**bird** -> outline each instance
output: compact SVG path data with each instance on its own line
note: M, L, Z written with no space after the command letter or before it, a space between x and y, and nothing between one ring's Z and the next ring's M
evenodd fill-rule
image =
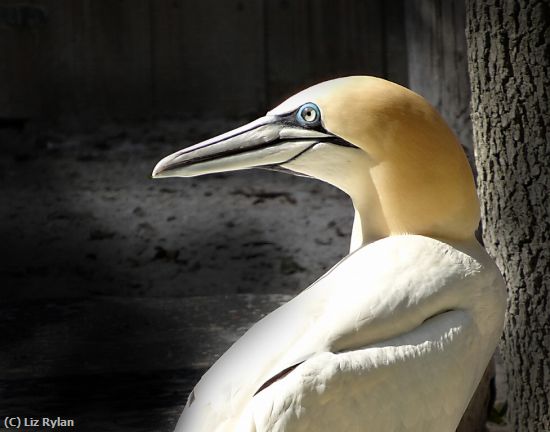
M506 290L500 271L474 235L481 216L473 175L458 139L438 113L423 97L400 85L372 76L348 76L319 83L295 94L257 120L236 129L168 155L155 165L152 178L201 176L206 174L258 168L287 172L322 180L344 191L351 199L355 210L349 254L313 284L255 324L222 355L202 377L189 396L175 430L195 432L416 431L454 432L498 343L504 324Z

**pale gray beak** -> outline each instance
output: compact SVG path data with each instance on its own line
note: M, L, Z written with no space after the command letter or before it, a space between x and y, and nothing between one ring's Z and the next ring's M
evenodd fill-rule
M268 115L239 128L174 153L162 159L155 167L152 174L153 178L168 177L191 177L206 174L260 167L269 168L275 168L296 158L320 142L342 141L341 139L323 130L310 129L289 123L286 119L278 116Z

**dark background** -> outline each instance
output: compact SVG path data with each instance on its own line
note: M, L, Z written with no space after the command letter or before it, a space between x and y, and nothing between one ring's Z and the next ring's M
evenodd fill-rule
M79 430L167 431L172 428L191 388L203 371L254 321L310 284L347 253L353 210L347 197L332 187L310 180L266 172L245 172L194 179L150 180L153 164L166 154L251 120L296 91L325 79L354 74L376 75L415 88L442 110L466 145L470 145L467 81L463 10L453 1L425 11L419 2L365 0L213 0L194 2L179 0L43 0L15 2L1 0L0 5L0 225L2 244L0 251L0 415L75 418Z
M15 8L4 0L0 12L2 63L0 71L0 116L80 119L101 118L147 118L152 115L184 115L195 117L230 116L234 118L258 114L304 86L336 76L350 74L371 74L385 77L403 84L407 84L407 60L402 2L347 0L343 1L237 0L224 1L142 0L91 1L79 0L36 0Z

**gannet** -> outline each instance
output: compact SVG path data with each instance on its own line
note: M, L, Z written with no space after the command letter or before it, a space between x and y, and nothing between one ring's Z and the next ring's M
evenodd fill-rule
M256 121L165 157L154 168L153 177L186 177L259 167L290 172L320 179L339 188L350 196L355 209L350 254L307 289L254 325L207 371L190 395L176 430L189 432L262 431L310 432L315 431L389 431L450 432L456 428L496 346L503 327L506 296L504 282L495 264L473 236L480 217L473 176L458 140L432 106L420 96L402 86L374 77L354 76L323 82L296 94Z

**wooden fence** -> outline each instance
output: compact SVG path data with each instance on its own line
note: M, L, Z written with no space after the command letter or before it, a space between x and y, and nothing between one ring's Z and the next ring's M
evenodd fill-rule
M328 78L352 74L369 74L386 77L400 83L407 84L407 58L402 1L372 0L72 0L27 0L23 2L0 0L0 118L114 117L137 118L153 115L238 116L257 114L303 86Z

